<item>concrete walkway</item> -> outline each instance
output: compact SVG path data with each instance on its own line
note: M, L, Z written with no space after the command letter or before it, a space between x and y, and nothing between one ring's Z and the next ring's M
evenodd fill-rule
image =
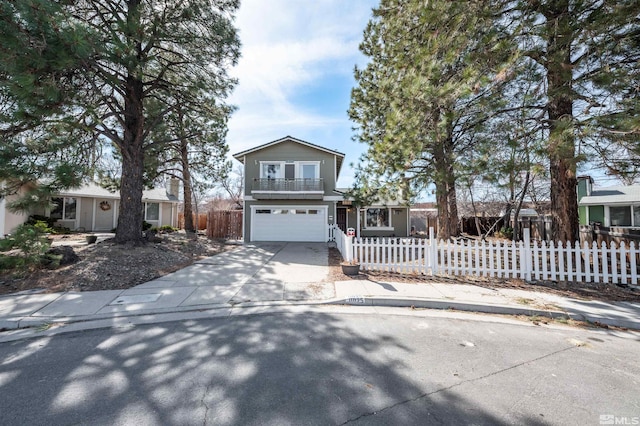
M144 315L177 314L195 311L225 310L260 306L265 309L286 304L323 304L381 306L407 306L492 313L570 318L640 330L640 303L587 301L568 298L546 293L507 289L490 289L469 285L427 283L413 284L376 282L365 280L355 280L328 282L328 262L327 245L320 243L269 243L241 246L234 250L201 260L183 269L127 290L42 294L19 294L0 296L0 331L31 327L43 327L53 324L103 320Z

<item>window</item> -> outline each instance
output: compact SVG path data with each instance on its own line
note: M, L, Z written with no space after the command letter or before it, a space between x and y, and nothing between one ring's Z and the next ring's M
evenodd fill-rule
M52 203L56 206L50 211L50 216L52 219L67 220L76 220L77 202L76 198L65 197L63 198L52 198Z
M300 169L300 177L304 179L314 179L318 178L318 165L316 164L301 164Z
M148 221L158 221L159 219L159 203L145 203L145 220Z
M257 209L256 212L256 214L271 214L271 210L269 209Z
M282 178L290 180L297 179L319 179L319 161L287 161L286 163L283 161L271 161L269 162L260 162L260 178L265 179L282 179Z
M261 166L262 167L261 174L261 178L272 179L276 179L281 177L281 163L262 163Z
M365 228L377 228L390 227L390 220L389 209L385 208L367 208L365 214Z
M627 206L613 207L613 206L609 208L610 216L610 226L632 226L631 219L631 206Z
M640 205L633 207L633 225L636 227L640 227Z

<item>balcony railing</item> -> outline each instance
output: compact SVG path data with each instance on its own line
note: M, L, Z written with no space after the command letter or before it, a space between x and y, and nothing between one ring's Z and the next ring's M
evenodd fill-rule
M252 186L252 194L254 198L268 198L272 199L279 198L283 199L290 198L318 198L322 199L324 192L324 186L323 179L253 179Z

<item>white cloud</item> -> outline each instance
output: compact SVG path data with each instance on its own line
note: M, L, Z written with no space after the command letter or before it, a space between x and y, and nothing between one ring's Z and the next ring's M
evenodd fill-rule
M289 134L300 137L316 130L333 126L345 126L346 116L334 117L317 112L311 103L293 101L292 97L313 86L316 81L334 76L351 77L354 64L362 62L362 57L358 50L364 28L377 1L372 0L267 0L243 0L236 21L242 44L242 56L232 74L239 79L239 84L229 101L239 108L229 123L228 142L233 153Z

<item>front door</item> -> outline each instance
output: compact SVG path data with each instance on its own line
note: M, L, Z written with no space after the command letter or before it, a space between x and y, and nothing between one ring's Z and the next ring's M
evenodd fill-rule
M345 208L337 208L336 217L336 225L340 228L342 232L346 232L346 220L347 214L346 216L347 209Z

